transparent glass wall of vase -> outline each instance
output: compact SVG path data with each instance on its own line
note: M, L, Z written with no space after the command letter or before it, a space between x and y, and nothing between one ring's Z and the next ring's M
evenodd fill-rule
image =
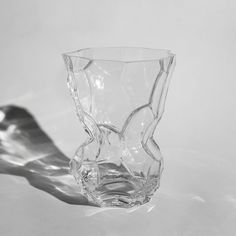
M63 54L63 56L68 74L67 83L75 105L77 115L89 137L78 148L70 163L71 171L77 181L82 193L87 196L89 200L99 206L130 207L148 202L159 186L161 174L163 167L163 159L158 145L152 136L163 113L167 93L172 72L175 66L175 55L168 50L140 48L89 48Z

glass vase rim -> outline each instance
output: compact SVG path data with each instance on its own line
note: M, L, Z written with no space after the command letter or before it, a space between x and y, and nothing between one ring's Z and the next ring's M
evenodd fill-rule
M63 53L62 52L62 56L73 57L82 59L90 61L101 61L110 62L129 63L134 63L151 62L163 60L169 58L173 58L177 55L173 53L172 54L171 50L167 49L151 48L147 47L140 47L122 46L112 47L108 46L110 47L88 47ZM78 54L87 50L101 50L103 49L105 50L110 49L118 49L135 50L139 50L154 51L162 53L166 53L166 55L164 56L154 58L156 57L154 57L151 59L140 59L126 60L98 58L94 58L87 56L80 55Z

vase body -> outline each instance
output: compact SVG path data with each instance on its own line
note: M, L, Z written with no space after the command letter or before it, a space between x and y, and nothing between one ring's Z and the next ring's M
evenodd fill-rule
M139 48L91 48L63 54L64 59L68 74L67 80L68 86L76 107L76 112L88 135L87 140L79 146L70 163L71 172L80 186L83 193L94 203L100 206L130 207L148 202L159 186L161 174L163 167L163 159L159 148L153 137L154 132L164 110L164 106L170 79L175 63L175 56L167 50L162 50Z

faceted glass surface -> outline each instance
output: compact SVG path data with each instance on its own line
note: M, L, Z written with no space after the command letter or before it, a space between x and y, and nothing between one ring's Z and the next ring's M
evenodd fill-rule
M85 129L88 134L88 139L80 145L70 163L72 173L80 186L82 191L91 201L100 206L107 206L130 207L148 202L159 186L163 163L163 159L158 146L153 138L153 134L164 110L164 106L170 79L175 63L175 56L169 50L163 50L140 48L91 48L63 54L64 59L68 74L67 82L76 107L77 114Z

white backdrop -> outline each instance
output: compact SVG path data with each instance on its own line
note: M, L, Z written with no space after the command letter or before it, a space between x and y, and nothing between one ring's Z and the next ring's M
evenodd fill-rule
M159 127L159 138L162 145L212 151L226 158L233 158L235 154L236 127L235 123L236 117L236 97L235 93L236 85L235 75L236 31L236 5L235 1L216 0L212 1L177 1L171 0L159 1L107 1L103 0L97 1L62 1L0 0L0 27L1 31L0 44L0 79L1 83L0 92L0 104L11 102L25 104L32 98L36 101L37 95L37 105L47 110L48 103L53 103L68 95L65 86L65 77L64 66L60 54L66 51L87 47L100 46L140 46L170 49L177 54L177 63L167 99L166 111ZM52 106L49 110L54 109L61 110L65 108ZM41 93L48 95L42 99ZM64 91L56 92L60 87ZM36 109L35 103L31 109ZM41 114L37 114L39 119Z
M157 129L156 136L161 147L197 151L207 158L208 154L214 157L210 160L225 160L235 166L236 116L236 58L236 2L232 0L178 0L122 0L116 1L102 0L96 1L68 0L64 1L48 0L0 0L0 105L15 104L27 107L37 118L44 128L67 155L71 155L82 138L79 133L83 132L73 112L73 104L66 87L66 75L63 62L60 53L85 47L104 46L139 46L170 49L177 55L177 62L167 98L165 113ZM60 128L55 121L59 116L61 119ZM178 158L173 155L173 159Z

